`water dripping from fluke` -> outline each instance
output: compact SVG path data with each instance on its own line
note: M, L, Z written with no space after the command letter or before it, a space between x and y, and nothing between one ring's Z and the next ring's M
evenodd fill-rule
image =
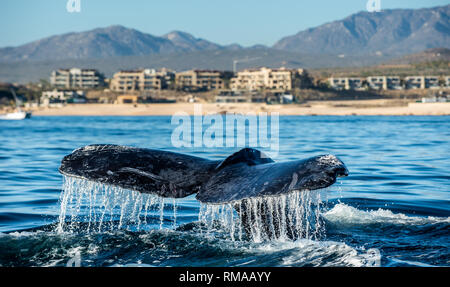
M164 198L149 194L145 194L129 190L114 186L105 185L98 183L81 179L65 176L63 182L63 191L60 198L60 211L59 220L56 229L57 233L82 231L87 232L93 232L112 231L116 229L125 229L135 231L146 230L150 228L163 228L167 218L164 214L164 208L169 208L170 206L164 203ZM176 204L171 204L173 210L170 214L176 219ZM175 220L172 226L176 227Z
M307 239L318 240L324 236L324 224L321 214L324 205L322 201L322 194L326 193L326 189L312 191L308 190L296 191L276 196L244 199L239 201L223 204L202 204L200 209L199 220L206 228L208 234L219 231L227 233L229 238L234 241L250 240L257 243L268 241L291 241L301 239Z
M201 204L195 231L207 236L215 236L234 241L252 241L257 243L268 241L288 241L300 239L320 239L324 234L324 226L321 215L323 194L326 194L326 189L311 191L307 190L291 192L277 196L252 198L221 204ZM63 191L60 198L60 214L56 229L58 233L69 232L101 232L122 229L133 231L170 228L177 230L177 200L164 198L150 194L146 194L76 178L64 176Z

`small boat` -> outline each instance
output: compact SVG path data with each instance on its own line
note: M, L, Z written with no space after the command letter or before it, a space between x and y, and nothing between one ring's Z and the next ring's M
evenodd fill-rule
M0 116L0 120L22 120L26 118L27 118L27 113L22 111L18 111L18 112L9 113L5 114L1 114Z
M16 104L16 111L12 112L13 113L0 114L0 120L23 120L31 117L31 112L22 111L20 107L19 102L14 90L12 88L11 91L14 97Z

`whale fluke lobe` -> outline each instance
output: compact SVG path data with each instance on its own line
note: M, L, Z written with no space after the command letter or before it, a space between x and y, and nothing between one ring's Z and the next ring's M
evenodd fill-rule
M71 154L63 158L59 171L64 175L68 176L120 187L144 193L155 194L159 196L173 198L181 198L198 192L200 187L210 176L210 171L216 167L217 163L197 157L165 151L110 145L91 145L76 150Z
M205 183L196 197L199 201L207 203L222 203L236 201L256 197L275 196L293 191L310 190L315 190L325 188L335 183L337 177L348 176L348 171L344 164L334 156L328 155L326 156L319 156L303 160L283 162L270 162L253 166L242 163L236 163L220 170Z
M333 155L318 156L303 160L276 162L266 156L258 150L247 148L233 154L222 161L216 161L188 155L165 151L112 145L91 145L76 150L71 154L63 158L59 171L64 175L146 193L156 194L161 197L180 198L197 193L196 199L204 203L218 204L242 200L257 197L275 196L293 191L314 190L327 187L335 183L337 177L347 176L348 172L343 162Z

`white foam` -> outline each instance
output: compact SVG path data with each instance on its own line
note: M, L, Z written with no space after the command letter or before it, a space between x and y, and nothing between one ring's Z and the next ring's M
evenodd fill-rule
M416 217L410 216L400 213L393 213L391 210L381 209L370 211L363 211L351 206L349 206L343 203L340 203L335 205L332 209L322 215L329 221L338 224L345 224L360 225L376 223L383 223L407 225L418 225L427 224L446 223L450 223L450 217Z
M15 231L17 232L6 233L8 234L2 233L0 233L0 237L18 237L18 238L23 237L35 236L36 234L36 232L22 231Z
M372 249L366 250L362 248L358 249L353 248L344 243L329 241L317 241L305 239L299 239L301 240L286 242L272 242L260 245L255 249L258 253L265 254L270 253L274 254L279 253L283 255L280 266L300 266L304 265L313 266L343 266L362 267L381 266L381 255L378 249ZM289 255L285 255L287 252Z

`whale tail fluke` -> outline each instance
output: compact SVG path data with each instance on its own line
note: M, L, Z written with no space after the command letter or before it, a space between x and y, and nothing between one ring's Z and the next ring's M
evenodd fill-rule
M164 197L181 198L196 193L199 201L206 203L217 204L241 200L254 197L275 196L295 190L313 190L327 187L333 184L337 177L348 175L347 167L337 157L330 155L320 156L302 160L283 162L275 162L259 151L251 148L247 148L233 154L222 161L214 161L197 157L165 151L110 145L91 145L76 150L62 160L59 170L63 175L120 187L145 193L149 193Z

